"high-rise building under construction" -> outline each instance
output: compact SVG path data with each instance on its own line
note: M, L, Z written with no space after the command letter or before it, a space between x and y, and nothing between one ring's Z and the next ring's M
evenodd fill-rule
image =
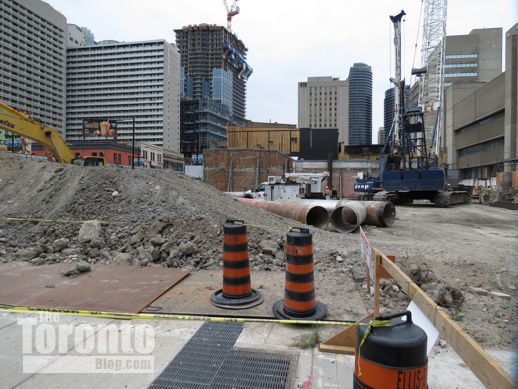
M242 41L238 39L236 35L224 27L215 25L201 24L188 26L175 30L176 41L181 57L180 83L181 105L181 150L186 155L199 154L205 149L226 139L226 125L231 124L244 125L246 110L246 83L253 70L246 62L247 49Z

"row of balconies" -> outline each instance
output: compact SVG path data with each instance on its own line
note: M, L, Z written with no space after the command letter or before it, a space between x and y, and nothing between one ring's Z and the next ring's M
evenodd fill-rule
M52 97L60 97L59 95L55 95L51 96L38 93L32 89L18 88L20 87L10 85L4 82L0 83L4 94L10 93L8 94L14 98L25 96L30 96L31 101L39 102L41 106L42 105L54 108L59 109L63 103L63 101Z
M16 28L18 28L26 26L26 29L34 33L34 35L38 35L42 37L46 37L50 40L56 42L64 41L64 31L54 26L43 19L43 23L39 23L35 20L31 21L31 23L25 18L21 17L17 17L7 11L8 6L4 4L2 8L2 12L0 15L0 20L4 19L5 21L9 23Z
M15 53L19 57L24 57L29 62L35 62L38 58L42 60L40 63L49 68L49 65L53 65L58 71L63 71L64 67L64 58L65 60L64 51L62 56L59 55L60 52L55 50L49 51L44 50L40 47L37 48L31 45L20 43L16 43L8 38L3 41L3 48L9 53ZM30 53L27 55L22 53ZM42 55L38 55L39 52ZM17 50L20 48L22 50Z
M128 73L133 74L147 74L152 73L163 74L163 66L158 67L154 66L145 67L139 66L141 67L127 68L118 70L111 67L104 68L104 70L95 70L87 69L71 71L67 71L67 77L80 76L87 76L93 78L99 75L105 76L108 75L112 75L116 76L119 75L123 76Z
M56 83L51 80L52 84L43 82L47 78L41 77L36 78L26 74L26 72L14 72L4 69L0 68L4 74L2 78L4 82L10 85L25 86L32 89L41 91L51 95L62 95L64 90L64 86L57 84L61 88L55 87ZM9 76L13 74L13 77Z

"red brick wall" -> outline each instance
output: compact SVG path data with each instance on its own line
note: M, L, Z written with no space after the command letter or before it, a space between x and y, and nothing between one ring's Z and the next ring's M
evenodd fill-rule
M233 184L229 191L244 191L256 187L257 162L259 158L259 183L267 181L268 176L279 176L283 174L286 168L289 173L292 169L292 162L289 157L276 151L264 150L206 150L204 153L204 181L209 184L222 191L228 191L229 172L232 160L232 180Z
M119 150L107 149L72 149L75 154L79 153L81 157L92 156L94 152L99 156L103 153L107 164L117 164L117 161L115 159L115 154L121 154L121 165L131 165L131 153L129 152ZM33 150L33 155L43 156L47 155L47 151L43 149Z

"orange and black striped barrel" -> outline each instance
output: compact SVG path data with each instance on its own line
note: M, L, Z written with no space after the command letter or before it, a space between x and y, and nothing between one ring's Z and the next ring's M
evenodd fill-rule
M307 320L319 320L327 314L327 310L326 306L316 300L315 293L313 252L312 235L308 229L304 228L292 227L286 237L286 245L285 249L286 255L285 288L284 299L276 302L273 307L273 314L278 318L287 318L292 319L299 318L303 318Z
M286 255L285 289L284 304L284 310L289 314L295 317L306 317L315 313L316 307L313 264L313 252L312 235L308 229L298 228L293 228L288 233L285 247Z
M223 273L223 296L227 298L241 298L250 296L252 292L251 283L248 246L248 237L246 227L242 221L238 220L228 220L224 225Z
M211 300L214 305L221 308L230 309L244 309L253 307L263 302L262 294L256 290L251 288L251 283L248 244L248 238L246 226L242 220L233 220L229 219L223 226L224 232L223 269L223 287L212 295Z

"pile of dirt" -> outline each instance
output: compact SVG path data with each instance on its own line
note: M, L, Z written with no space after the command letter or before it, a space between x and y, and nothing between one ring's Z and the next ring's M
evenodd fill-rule
M222 266L223 225L227 219L243 220L248 226L251 267L256 270L282 270L284 265L283 238L290 226L302 226L296 222L242 204L197 180L176 172L131 170L117 167L93 168L53 164L40 160L21 161L4 155L0 160L2 165L0 176L0 215L10 217L15 220L4 220L0 229L0 261L24 260L36 265L59 262L120 263L144 266L166 266L196 269L216 269ZM337 266L335 249L317 248L316 259ZM95 220L98 226L93 236L87 238L81 237L82 222Z

